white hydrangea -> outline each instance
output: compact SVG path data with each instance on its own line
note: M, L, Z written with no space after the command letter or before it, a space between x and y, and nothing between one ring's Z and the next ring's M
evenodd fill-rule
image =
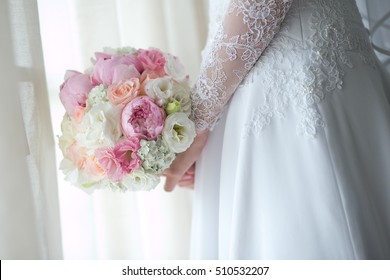
M90 109L85 115L79 127L78 132L75 137L77 142L79 146L86 148L93 153L94 150L100 147L111 146L115 146L116 142L118 141L122 134L120 126L120 116L121 110L115 106L111 106L111 105L107 103L103 103L95 106Z
M104 103L106 103L109 101L107 97L107 87L106 87L103 85L98 85L92 89L88 95L88 96L86 103L88 112L92 107Z
M123 178L121 183L123 187L127 190L136 191L149 191L153 189L159 184L160 180L158 176L151 173L147 172L141 168L141 169L134 170Z
M177 112L172 114L167 117L165 123L164 128L162 134L163 138L173 152L178 153L185 152L183 151L187 150L192 143L196 135L195 127L194 122L191 121L185 113L181 112Z
M175 158L175 154L171 151L166 143L160 138L155 141L151 141L141 140L140 144L141 148L138 151L138 155L142 162L142 167L147 171L149 171L155 174L159 174L169 167Z
M127 47L116 48L108 47L104 47L103 50L104 53L114 55L134 54L136 51L136 49L132 47L127 46Z
M76 133L76 125L72 119L65 112L63 119L61 123L61 128L62 134L59 138L59 146L62 152L64 157L66 156L66 152L69 147L74 143L75 139L74 140Z

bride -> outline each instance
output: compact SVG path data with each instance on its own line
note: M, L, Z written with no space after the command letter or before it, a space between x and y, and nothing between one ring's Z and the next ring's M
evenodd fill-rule
M354 0L211 0L209 34L200 74L192 90L193 116L199 134L188 151L179 155L167 173L166 190L171 192L176 184L187 185L192 183L194 164L196 160L194 207L192 237L192 257L204 259L390 259L390 86L373 52Z

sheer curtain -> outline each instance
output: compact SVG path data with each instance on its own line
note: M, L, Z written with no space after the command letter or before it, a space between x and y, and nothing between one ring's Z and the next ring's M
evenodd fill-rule
M54 144L50 118L39 28L37 5L35 1L12 0L1 0L0 5L0 35L1 39L0 50L0 80L2 101L0 107L1 136L0 141L0 221L1 225L0 238L0 259L55 259L62 258L61 239L54 153Z
M45 64L49 92L54 134L60 135L60 124L64 111L58 97L59 86L63 81L63 77L66 69L83 70L90 65L90 57L105 46L115 47L130 46L141 48L156 47L179 56L193 78L196 77L200 61L200 53L205 40L207 20L205 16L205 2L197 0L142 0L82 0L38 0L39 12ZM183 259L188 258L192 201L191 191L182 189L169 194L164 192L160 186L156 190L146 193L114 193L110 191L100 191L89 195L63 181L61 172L58 177L64 259ZM57 165L62 156L57 148Z
M382 62L384 66L390 74L390 1L386 0L356 0L363 18L363 20L367 28L370 33L371 39L375 50L378 57Z

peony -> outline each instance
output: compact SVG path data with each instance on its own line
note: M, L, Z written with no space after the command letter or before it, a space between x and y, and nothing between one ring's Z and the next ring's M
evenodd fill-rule
M147 95L152 98L160 105L161 105L165 104L168 98L172 96L173 92L173 81L172 79L167 77L162 77L164 78L159 78L153 79L147 82L145 86L145 90Z
M139 139L135 137L129 137L131 138L126 138L122 140L115 146L113 151L117 160L118 160L124 172L128 173L135 169L139 168L139 167L141 163L140 158L139 158L137 153L141 146L140 145L140 139Z
M163 138L166 142L171 150L176 153L180 153L186 151L192 143L196 135L194 123L189 119L185 113L179 112L178 113L174 113L170 115L166 118L165 125L162 135Z
M175 154L171 151L166 143L160 138L155 141L151 141L141 140L141 147L138 151L138 155L142 162L142 166L144 170L149 171L155 174L159 174L169 167L175 158Z
M185 71L185 69L183 65L176 56L174 56L170 54L165 54L166 63L164 67L165 73L170 76L174 79L179 81L184 80L188 78L188 76Z
M164 125L165 113L163 109L154 103L150 97L145 96L137 97L131 101L123 108L121 121L122 129L123 133L128 137L133 137L133 136L149 140L153 140L157 138L161 133L163 129Z
M138 51L137 57L142 64L144 68L144 70L148 73L153 73L161 77L165 75L164 67L166 62L164 55L160 50L153 48L149 48L151 49L145 50L142 49Z
M138 191L139 190L149 191L153 189L158 185L160 181L159 177L153 174L146 172L145 171L141 169L142 170L134 170L129 174L125 176L122 180L122 185L128 190Z
M67 71L65 77L65 81L60 87L60 98L63 105L65 109L69 116L74 117L77 109L81 107L85 107L88 94L93 87L93 86L88 75L75 71Z
M88 147L89 150L93 150L100 147L109 146L114 146L118 140L122 135L120 127L120 109L110 105L109 103L103 103L93 107L87 112L78 128L78 132L75 137L75 138L79 144L84 147Z
M137 78L132 78L123 82L119 82L118 84L111 85L108 89L108 98L111 102L112 104L117 105L121 104L125 105L126 104L133 99L139 94L140 84L139 79Z
M102 84L106 86L120 82L128 79L135 78L139 78L140 74L143 70L142 64L138 60L134 55L110 55L102 53L98 53L96 56L97 60L92 72L92 80L95 85Z

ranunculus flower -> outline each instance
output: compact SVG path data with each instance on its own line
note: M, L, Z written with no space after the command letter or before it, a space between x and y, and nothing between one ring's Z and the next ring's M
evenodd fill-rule
M161 77L165 75L165 71L164 68L166 61L166 60L163 53L159 50L154 48L149 48L151 49L145 50L142 49L138 51L137 57L142 64L144 68L145 71L149 73L154 73Z
M92 80L95 85L102 84L108 86L128 79L135 78L139 78L141 74L139 73L143 71L143 67L138 58L133 55L111 55L100 53L96 54L97 60L92 73Z
M80 107L85 107L88 94L93 87L89 76L76 71L67 71L65 77L65 81L60 87L60 98L63 105L65 109L69 116L75 117L76 110Z
M177 112L179 113L174 113L168 116L165 121L165 126L162 135L163 138L173 152L178 153L185 152L183 151L187 150L192 143L196 135L194 123L188 118L186 114L182 112Z
M139 92L140 88L140 83L138 78L132 78L123 82L119 82L118 84L111 85L108 89L108 99L115 105L123 104L124 105L126 104L137 96Z
M144 191L149 191L153 189L157 186L160 181L159 177L153 174L146 172L143 170L135 170L129 174L125 175L122 181L122 185L128 190L139 191L139 190Z
M126 173L130 173L133 170L139 168L141 162L139 158L137 153L141 146L140 145L140 139L136 137L130 137L122 140L115 146L113 151L117 160L118 160L121 165L121 167Z
M165 54L166 63L164 67L165 73L175 79L180 81L189 78L185 71L185 69L183 65L176 56L174 56L170 54Z
M145 86L145 90L147 95L155 100L160 106L166 103L167 99L172 96L173 92L173 80L170 78L166 77L162 77L160 78L153 79L149 81L148 81L146 85Z
M121 121L122 129L123 133L128 137L133 137L133 136L149 140L153 140L157 138L161 133L163 129L164 125L165 113L163 109L152 101L154 100L149 97L145 96L137 97L131 101L123 108Z
M105 170L108 178L113 181L117 182L121 181L125 174L124 170L122 169L121 164L117 157L116 156L112 147L108 147L110 148L100 148L95 151L95 155L98 161L100 166Z

